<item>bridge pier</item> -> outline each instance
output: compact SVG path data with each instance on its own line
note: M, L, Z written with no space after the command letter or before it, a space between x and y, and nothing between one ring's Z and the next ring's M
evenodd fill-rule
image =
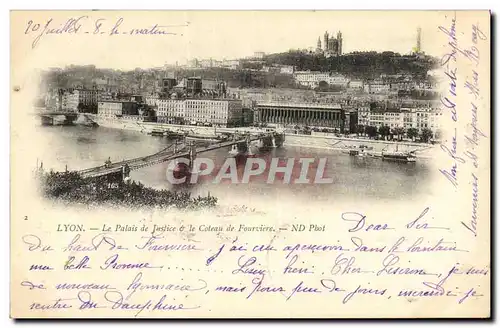
M189 156L189 166L190 172L193 168L193 163L195 160L197 155L196 152L196 148L195 143L192 143L190 147Z
M44 126L49 126L54 125L53 117L49 116L40 116L41 120L41 124Z
M230 150L228 151L228 155L233 156L234 156L238 155L239 151L238 149L238 145L237 144L233 144L235 145L232 145Z
M256 140L258 141L254 141L248 144L248 156L251 157L255 157L256 154L262 146L263 144L262 140Z
M122 178L124 182L129 182L130 180L130 168L128 164L125 164L122 168Z
M285 140L285 136L283 132L282 134L274 134L273 137L273 142L275 147L281 147L283 144Z
M196 152L196 145L193 141L190 146L189 152L187 156L188 164L182 163L181 162L174 164L176 165L172 168L169 166L168 170L170 171L169 173L176 179L181 179L185 178L185 183L187 183L194 171L194 162L196 158L197 153ZM175 147L175 152L177 152L177 147Z
M265 137L261 139L262 145L262 147L267 148L268 148L274 147L274 138L272 137Z
M242 142L235 145L233 145L233 149L234 149L238 152L236 153L242 154L247 152L249 147L247 142Z
M231 146L231 150L229 152L230 155L234 156L238 156L255 157L256 153L257 152L253 149L255 148L259 148L260 140L257 140L251 141L251 136L247 135L244 142L240 142Z
M278 134L276 133L272 135L264 137L260 140L259 147L268 148L272 148L281 147L283 144L285 139L284 134Z
M247 157L255 157L256 155L254 151L254 147L257 147L257 151L260 141L261 140L259 140L252 142L249 134L246 139ZM255 144L256 142L257 144L256 146ZM253 142L254 144L252 144Z
M77 113L67 112L59 112L55 111L53 112L49 112L41 113L37 114L40 116L42 125L73 125L75 120L77 119L78 115Z

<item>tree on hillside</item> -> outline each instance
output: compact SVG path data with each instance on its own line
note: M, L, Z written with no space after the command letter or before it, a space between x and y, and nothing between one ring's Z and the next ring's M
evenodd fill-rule
M328 91L329 87L329 84L325 81L320 81L317 88L315 89L318 91L323 92Z
M267 65L278 64L295 66L297 70L326 71L335 71L357 77L367 77L374 78L382 73L389 74L402 73L406 72L417 76L426 77L428 71L434 67L437 63L436 59L426 56L422 57L410 56L402 56L398 53L390 52L376 53L378 52L361 52L346 54L339 57L333 57L327 58L323 55L306 53L299 51L288 51L290 52L267 55L265 59Z
M247 69L252 69L259 70L263 68L263 67L262 63L246 62L242 62L242 68Z

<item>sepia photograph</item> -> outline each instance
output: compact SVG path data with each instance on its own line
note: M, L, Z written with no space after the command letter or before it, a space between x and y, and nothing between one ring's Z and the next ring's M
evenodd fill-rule
M490 316L490 13L486 11L13 11L11 15L11 318L486 318Z
M34 114L39 121L38 135L51 141L36 163L43 194L50 198L95 205L107 202L141 206L160 205L184 207L193 203L180 195L197 195L203 207L213 205L225 194L267 198L282 195L281 189L300 189L300 196L295 192L285 196L284 203L299 198L320 198L328 202L332 198L410 198L430 192L432 156L442 136L443 110L439 94L438 58L426 52L421 27L417 26L398 36L406 41L407 48L381 50L360 47L361 39L351 29L345 37L340 29L333 31L325 23L324 32L307 35L311 42L297 43L305 48L287 48L285 44L271 53L256 51L237 57L189 57L185 54L155 67L98 67L95 62L43 68L40 73L39 90L34 106ZM134 35L155 35L167 27L155 25L149 29L126 31ZM176 182L182 179L186 187L180 192L165 192L174 189L166 174L170 168ZM79 17L52 28L76 29L87 19ZM173 35L184 33L191 25L187 22L171 27ZM319 187L314 180L316 171L331 181ZM33 32L33 47L44 40ZM189 163L173 163L178 158L188 159ZM111 31L121 25L122 19L118 19ZM245 171L248 185L241 186ZM305 18L318 16L312 14L304 14Z

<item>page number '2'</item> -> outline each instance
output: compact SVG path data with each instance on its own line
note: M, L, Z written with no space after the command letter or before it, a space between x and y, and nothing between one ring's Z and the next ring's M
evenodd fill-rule
M26 214L24 217L24 220L28 220L28 216Z

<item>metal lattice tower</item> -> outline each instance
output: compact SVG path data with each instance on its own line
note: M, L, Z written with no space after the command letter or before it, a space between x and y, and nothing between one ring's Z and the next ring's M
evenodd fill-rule
M416 50L415 48L416 52L416 53L420 53L421 51L421 29L419 26L417 29L417 37Z

